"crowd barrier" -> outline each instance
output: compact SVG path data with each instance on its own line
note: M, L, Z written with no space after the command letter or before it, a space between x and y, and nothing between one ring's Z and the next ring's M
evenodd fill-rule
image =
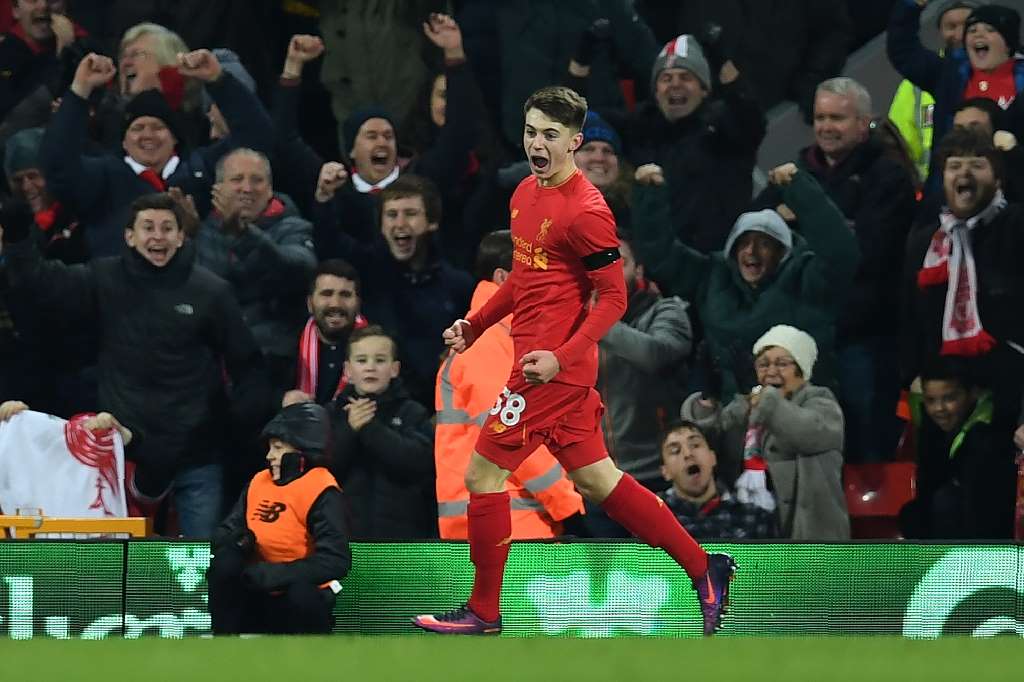
M722 635L902 635L913 639L948 635L1024 634L1024 544L805 544L747 543L710 545L708 549L732 552L740 567L733 584L732 603ZM210 634L205 575L209 562L209 544L189 541L119 541L11 540L0 542L0 637L22 640L37 637L93 639L150 636L177 638ZM700 618L692 589L684 574L664 553L633 542L578 542L562 543L522 542L513 545L506 573L502 607L505 636L623 637L699 637ZM354 543L354 569L344 581L336 610L336 633L413 634L409 616L458 606L469 592L472 576L466 543L428 542L420 543Z

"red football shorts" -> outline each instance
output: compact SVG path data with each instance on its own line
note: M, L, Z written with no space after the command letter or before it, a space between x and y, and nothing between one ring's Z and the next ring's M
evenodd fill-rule
M476 444L476 452L506 471L515 471L526 458L542 444L546 445L567 472L596 462L608 456L600 426L604 408L599 393L592 388L553 383L543 384L528 384L517 374L498 397L482 428Z

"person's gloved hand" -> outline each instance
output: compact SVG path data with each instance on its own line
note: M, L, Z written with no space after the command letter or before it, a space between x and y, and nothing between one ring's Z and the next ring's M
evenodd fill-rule
M756 506L769 511L775 511L776 503L773 493L767 489L766 472L762 469L745 469L736 481L734 488L736 498L739 502Z
M574 56L573 61L582 66L590 66L598 46L609 41L611 34L610 20L603 18L599 18L594 21L580 36Z
M272 565L267 562L260 562L249 565L242 571L242 579L244 584L250 589L257 591L269 591L278 586L273 583L272 569Z

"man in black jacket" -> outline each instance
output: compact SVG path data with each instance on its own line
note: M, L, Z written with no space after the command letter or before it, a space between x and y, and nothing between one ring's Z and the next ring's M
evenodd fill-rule
M264 633L287 634L327 634L332 630L335 596L341 589L339 582L350 571L352 560L344 520L344 500L339 486L327 467L330 458L331 424L325 408L308 402L287 406L265 426L262 435L267 441L267 468L256 474L243 492L228 517L220 524L212 540L213 556L207 576L212 627L215 634Z
M956 128L947 135L934 158L936 171L941 168L946 202L941 214L931 227L915 231L907 242L902 288L903 297L901 359L903 383L907 385L920 375L923 359L943 354L973 357L977 381L992 391L996 410L994 422L1004 424L1007 443L1018 420L1024 381L1024 271L1019 264L1020 253L1024 250L1024 208L1014 203L1007 203L1003 195L1003 155L995 149L987 132Z
M654 100L639 107L629 124L626 147L636 168L652 162L663 168L670 188L677 236L686 244L706 253L721 249L735 220L748 204L752 193L752 175L758 148L765 135L766 126L763 113L729 57L715 48L706 56L702 45L691 35L681 35L664 46L655 62L650 79Z
M872 106L869 92L855 80L840 77L819 84L815 98L814 143L798 152L797 166L813 175L845 217L856 236L863 257L838 323L839 396L847 419L846 456L858 459L881 459L892 455L899 428L894 416L898 394L897 375L890 370L895 363L900 311L893 294L897 290L902 252L916 209L913 181L905 168L885 156L883 148L868 137ZM777 188L769 187L755 200L756 207L776 210L793 224L794 219Z
M473 287L472 278L465 272L454 267L443 257L438 230L442 219L441 200L435 185L426 179L412 174L404 174L380 193L380 234L364 242L338 228L337 203L317 201L314 206L314 236L320 256L331 253L355 265L363 279L362 310L368 318L402 341L403 380L411 396L425 406L432 406L436 373L444 348L441 335L452 317L468 309ZM328 181L322 175L317 193ZM320 247L332 243L332 248L326 251Z
M51 260L42 260L35 241L27 238L30 224L4 227L3 236L6 274L18 295L35 301L42 314L90 329L99 336L99 410L113 413L137 436L130 456L137 464L131 492L144 501L156 501L173 487L180 528L185 536L208 537L221 517L221 455L225 450L226 425L235 417L239 422L263 419L271 400L263 359L228 284L195 263L194 247L183 238L179 205L165 193L136 199L124 238L130 250L121 255L72 266ZM231 382L229 399L225 371Z
M335 441L333 469L346 492L352 514L352 538L358 540L406 540L438 537L432 428L429 410L410 398L399 379L400 365L395 341L378 325L370 325L351 333L345 371L351 381L328 408L334 428Z

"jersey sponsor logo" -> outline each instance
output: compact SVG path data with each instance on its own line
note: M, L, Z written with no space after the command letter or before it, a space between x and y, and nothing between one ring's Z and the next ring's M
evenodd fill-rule
M519 209L514 207L511 211L511 219L516 219L519 213Z
M540 246L534 246L534 242L527 240L513 234L512 240L514 245L513 260L519 262L529 268L545 270L549 268L549 254Z
M534 252L533 261L532 265L534 269L547 270L549 261L548 255L542 247L537 247Z
M272 502L269 500L262 500L252 514L252 518L267 523L271 523L276 522L279 518L281 513L287 509L285 504L281 502Z

